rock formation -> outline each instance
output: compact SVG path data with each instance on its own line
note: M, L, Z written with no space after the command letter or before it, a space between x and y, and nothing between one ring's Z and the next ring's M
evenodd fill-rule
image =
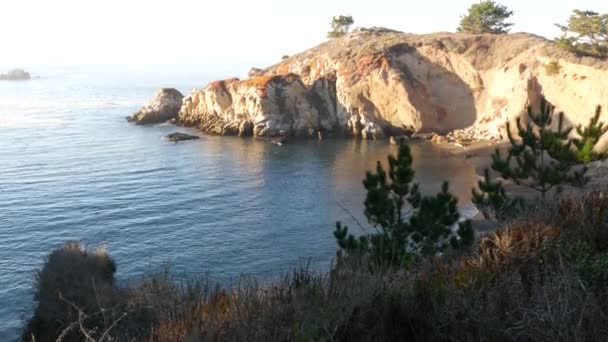
M14 69L5 74L0 74L0 80L18 81L21 80L29 80L31 79L31 75L27 72L21 69Z
M379 28L357 30L338 39L334 39L261 71L255 69L247 80L231 79L216 81L184 98L178 119L184 125L196 126L208 133L234 135L317 137L320 132L374 139L414 132L434 132L445 134L457 130L461 132L450 136L464 136L471 139L504 137L504 123L524 114L527 104L535 105L543 95L560 110L566 111L568 123L576 124L588 120L597 104L608 105L608 62L586 57L581 58L558 48L550 41L530 34L490 35L474 35L458 33L442 33L426 35L414 35ZM556 60L560 66L559 75L547 75L544 66Z
M175 89L171 88L164 88L157 91L153 99L142 107L139 111L132 116L128 118L129 121L138 124L146 124L161 123L176 118L182 105L183 95Z

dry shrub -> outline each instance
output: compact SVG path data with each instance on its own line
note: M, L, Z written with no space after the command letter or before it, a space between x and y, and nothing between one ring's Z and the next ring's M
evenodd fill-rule
M114 299L117 290L114 286L114 275L116 268L114 261L107 254L104 249L86 250L79 242L69 242L63 247L51 253L43 267L36 275L35 288L35 299L38 304L35 310L34 316L28 325L23 335L24 339L29 340L36 335L36 341L54 341L69 324L80 319L78 310L73 305L86 312L99 311L99 307L108 308L114 307L117 303ZM94 326L103 327L110 318L99 315L88 318L86 324Z
M608 220L608 199L600 193L593 193L582 197L569 198L537 215L514 221L504 228L482 239L469 255L445 255L429 259L408 270L392 269L386 270L370 269L365 261L354 259L342 260L327 273L311 271L307 266L299 268L279 279L262 283L253 278L243 278L233 289L225 290L210 286L208 280L177 284L167 273L147 279L134 287L118 289L113 284L113 264L106 254L88 252L76 244L52 253L39 276L37 297L41 301L32 324L43 322L69 322L69 306L57 300L56 293L60 291L86 309L120 302L127 315L112 332L113 340L174 341L389 341L400 340L425 341L608 341L608 300L604 262L608 262L605 237ZM107 322L96 320L100 332ZM67 341L81 341L80 336L72 335ZM590 247L580 251L580 244Z
M597 297L584 286L575 270L567 265L561 266L555 264L530 269L526 279L517 268L503 269L482 286L454 287L448 288L441 305L437 305L433 316L434 338L442 340L523 341L605 341L608 334L605 306Z
M469 258L468 263L473 267L480 270L495 272L515 262L525 260L537 256L545 251L551 244L556 242L559 235L559 229L554 226L541 222L524 222L509 225L501 230L486 237L481 240L475 253Z
M582 196L575 196L564 199L559 204L557 217L565 235L565 243L572 243L582 240L591 244L596 251L602 252L608 250L608 195L603 192L596 191Z
M200 320L199 333L199 340L260 341L290 340L295 338L305 340L330 339L345 332L340 329L349 323L351 316L386 291L388 285L385 279L373 275L368 272L345 267L334 269L329 275L312 271L305 267L299 268L272 284L262 284L253 279L243 279L231 294L215 305L215 314L204 312L204 319Z

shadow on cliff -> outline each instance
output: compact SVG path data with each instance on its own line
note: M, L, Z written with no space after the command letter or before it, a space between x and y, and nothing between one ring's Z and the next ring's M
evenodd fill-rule
M455 72L441 65L434 62L419 52L416 47L405 43L401 43L392 46L383 53L388 57L389 65L393 70L397 71L402 82L406 88L410 102L420 114L420 131L446 131L465 128L473 125L477 118L477 112L474 93L470 86ZM438 40L434 47L439 51L446 52L445 58L450 64L447 48ZM477 74L476 81L483 88L483 83Z
M527 111L527 107L530 106L534 113L540 113L541 109L541 101L544 97L549 105L554 105L550 98L546 98L544 93L543 86L535 75L528 80L527 91L527 102L520 115L522 125L527 125L531 120L528 115ZM564 129L572 128L576 130L576 126L569 116L578 113L568 113L564 112L562 124ZM557 128L559 123L558 114L562 111L556 107L555 116L551 125L553 129ZM515 125L515 119L514 117L511 124Z

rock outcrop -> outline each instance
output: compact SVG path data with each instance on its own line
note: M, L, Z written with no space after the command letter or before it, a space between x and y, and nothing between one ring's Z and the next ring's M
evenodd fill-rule
M385 29L374 28L357 30L339 39L334 39L263 70L255 70L247 80L231 79L214 82L184 98L178 119L182 124L196 126L208 133L234 135L318 137L319 132L341 134L372 139L400 135L413 132L437 132L443 135L459 129L458 135L467 139L490 138L504 138L504 123L524 114L527 104L536 105L542 94L560 110L565 111L570 124L583 123L591 117L597 104L608 105L608 62L590 58L581 58L558 48L550 41L530 34L488 35L474 35L458 33L443 33L427 35L413 35ZM560 66L559 75L547 75L545 65L556 60Z
M157 91L153 99L142 107L139 111L132 116L128 118L128 121L138 124L149 124L165 122L176 118L182 105L183 95L175 89L171 88L164 88Z
M27 72L22 69L14 69L5 74L0 74L0 80L16 81L25 80L29 80L31 79L31 75Z

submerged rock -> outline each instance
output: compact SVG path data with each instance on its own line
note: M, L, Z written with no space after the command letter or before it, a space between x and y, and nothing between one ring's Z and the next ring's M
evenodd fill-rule
M287 138L283 136L271 137L262 137L258 136L254 138L257 140L263 141L280 146L287 142Z
M165 122L176 118L178 114L182 104L183 95L180 92L173 88L164 88L157 91L153 99L142 107L139 111L132 116L127 118L129 122L133 122L137 124L152 124Z
M168 134L166 137L168 141L177 142L175 143L182 141L193 140L200 139L200 137L198 136L186 134L184 133L176 132L174 133Z
M27 72L22 69L14 69L5 74L0 74L0 80L16 81L23 80L29 80L31 79L31 75Z

